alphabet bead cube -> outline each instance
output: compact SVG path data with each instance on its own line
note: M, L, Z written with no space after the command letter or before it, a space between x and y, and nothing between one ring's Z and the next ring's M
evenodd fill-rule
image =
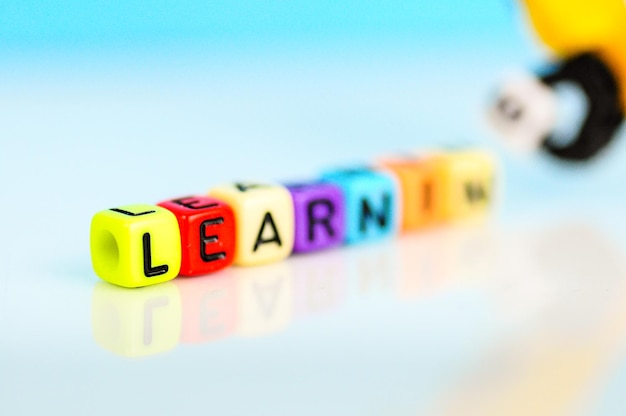
M94 216L91 223L90 242L92 265L97 275L108 282L125 287L140 287L159 283L173 279L179 272L181 261L181 248L179 228L176 218L170 211L154 205L140 204L100 211Z
M380 160L376 167L326 171L316 182L286 186L254 183L237 183L215 187L205 196L192 196L165 201L157 205L131 205L99 212L92 219L90 241L93 269L99 277L115 285L135 288L167 281L179 275L194 276L215 272L231 265L248 266L262 265L283 260L292 253L305 253L338 246L372 241L396 235L400 228L407 231L426 225L471 217L485 212L492 203L496 171L495 162L490 154L479 150ZM190 337L196 340L209 339L214 335L204 334Z
M217 199L204 196L191 196L171 200L159 203L158 205L171 211L176 217L179 225L182 250L182 257L180 275L187 276L195 276L209 273L222 269L231 265L234 259L235 245L235 220L233 210L225 203Z
M443 214L446 219L460 219L474 216L485 213L491 204L493 195L496 171L495 162L489 153L471 151L446 154L437 156L441 169L441 177L444 197Z
M167 283L162 285L147 287L131 291L102 282L95 285L92 300L92 311L91 316L94 340L102 347L119 355L129 357L137 357L151 355L165 352L175 348L179 341L181 330L181 302L178 290L173 283Z
M209 192L210 196L217 198L230 205L234 212L236 223L236 242L234 264L242 266L248 266L264 264L279 261L289 256L293 248L295 223L293 205L289 191L284 187L279 185L247 184L238 183L233 185L227 185L214 188Z
M437 164L430 158L410 158L385 159L380 162L382 169L388 171L397 178L402 193L401 212L401 223L403 231L410 231L435 222L442 216L442 192L440 177L438 173Z
M343 243L345 236L345 204L341 189L335 185L319 183L295 185L287 186L293 200L295 219L295 236L293 252L302 253L338 246Z
M394 177L390 174L367 169L357 169L355 170L341 170L325 172L322 176L322 182L334 184L340 187L344 195L346 206L346 242L350 244L379 239L397 234L399 224L398 205L399 191Z

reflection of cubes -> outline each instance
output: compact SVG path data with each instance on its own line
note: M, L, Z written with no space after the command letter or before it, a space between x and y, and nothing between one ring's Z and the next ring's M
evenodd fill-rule
M451 279L452 272L450 265L450 258L446 247L444 230L438 229L404 237L398 243L399 265L400 270L396 288L399 297L403 299L410 299L434 293L443 283Z
M363 295L373 293L392 293L395 286L399 271L399 256L396 239L384 243L350 247L344 248L347 273L349 281L349 293L355 293L358 295Z
M474 151L438 155L437 158L441 166L440 171L443 189L444 205L443 203L444 218L449 220L462 219L485 213L492 203L494 196L495 174L496 176L495 161L489 153Z
M243 336L252 337L279 331L286 327L292 319L293 311L293 282L290 268L285 262L265 266L252 268L233 268L232 272L237 281L238 291L238 333Z
M92 300L92 328L95 341L104 348L119 355L131 357L136 357L162 353L172 349L177 345L180 336L181 316L181 306L179 293L175 285L169 283L132 290L116 287L104 282L100 282L95 285Z
M481 227L455 227L434 230L406 237L398 242L401 271L397 289L399 296L406 299L433 294L442 291L445 286L485 279L490 277L493 273L495 242L493 236L487 228Z
M208 276L192 278L178 278L173 282L180 291L182 302L182 327L181 342L188 343L201 343L214 341L228 336L234 332L237 321L237 289L235 277L227 270Z
M233 209L236 224L235 229L236 243L234 264L242 266L252 266L276 262L287 258L292 252L294 240L294 211L291 195L285 187L278 185L246 184L237 184L219 186L211 189L210 195L227 203Z
M181 248L179 228L176 218L170 211L154 205L140 204L101 211L95 214L91 222L90 239L91 254L93 267L97 275L108 282L125 287L138 287L151 285L174 279L179 272L181 261Z
M498 271L494 269L494 265L498 259L497 251L498 243L492 230L485 224L478 223L478 224L465 225L446 230L450 256L450 262L456 278L466 282L487 280L493 276Z
M336 250L323 253L292 257L289 263L291 267L294 280L295 304L295 312L299 317L332 310L344 301L346 294L347 277L345 267L345 255L344 250Z
M346 243L352 244L375 240L391 236L397 233L400 221L399 214L399 191L395 177L387 172L381 172L364 168L348 170L333 170L326 172L322 175L322 181L336 185L342 189L345 200L346 212Z

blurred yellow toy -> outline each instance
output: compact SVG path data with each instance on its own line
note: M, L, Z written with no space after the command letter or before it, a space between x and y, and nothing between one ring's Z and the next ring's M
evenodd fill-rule
M490 110L490 118L497 129L517 148L535 149L540 146L551 154L561 159L578 161L590 159L612 141L623 121L626 104L626 0L521 0L529 19L539 38L549 49L557 62L547 72L533 76L523 76L504 84ZM563 118L568 106L572 108L572 101L576 101L579 111L575 117Z

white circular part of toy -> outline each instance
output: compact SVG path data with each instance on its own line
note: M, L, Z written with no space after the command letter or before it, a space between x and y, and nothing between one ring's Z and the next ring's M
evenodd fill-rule
M537 150L545 139L553 130L557 122L557 116L558 98L552 89L543 83L535 76L528 73L516 75L504 83L489 106L488 117L490 123L500 135L507 146L515 151L529 153Z

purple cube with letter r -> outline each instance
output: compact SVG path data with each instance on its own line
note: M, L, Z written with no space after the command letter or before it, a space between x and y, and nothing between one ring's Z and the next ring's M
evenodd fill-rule
M344 242L346 222L345 215L345 202L342 189L334 184L315 182L302 184L286 185L292 197L295 216L295 236L293 253L303 253L325 249L338 246Z

